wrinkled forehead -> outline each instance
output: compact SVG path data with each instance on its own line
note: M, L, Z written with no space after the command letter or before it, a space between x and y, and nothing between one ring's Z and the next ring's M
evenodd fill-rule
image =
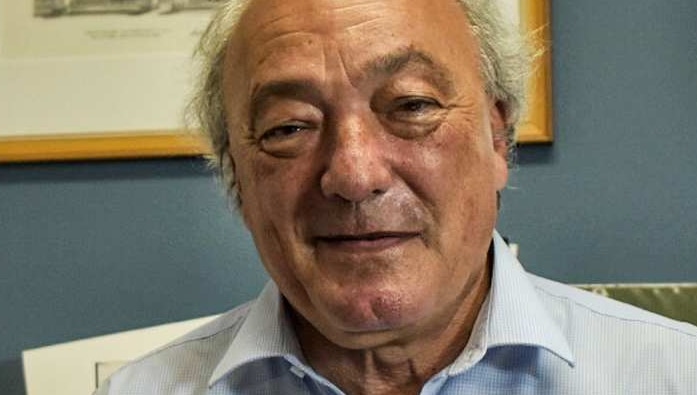
M397 22L408 18L410 26L415 27L434 22L443 15L438 16L435 8L443 9L442 5L456 3L446 0L305 0L249 0L248 5L241 19L242 30L249 34L244 38L259 35L262 41L266 33L281 33L284 29L311 30L319 34L337 33L344 29L350 29L344 33L360 28L403 29L409 26L400 26ZM393 32L397 34L406 34L408 30Z
M250 0L231 41L232 51L247 61L247 68L257 66L259 62L281 51L295 51L313 45L325 45L329 42L337 43L344 57L360 64L364 58L383 50L388 51L390 47L416 47L426 52L437 54L444 61L462 61L462 56L477 57L478 48L465 13L455 0Z

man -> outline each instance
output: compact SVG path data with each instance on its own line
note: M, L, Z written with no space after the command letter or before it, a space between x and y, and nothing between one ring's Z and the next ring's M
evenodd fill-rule
M205 77L198 103L202 126L209 132L225 177L272 281L257 300L223 315L216 321L135 362L116 374L98 393L105 394L340 394L697 394L697 329L524 273L495 231L499 193L506 185L510 134L517 121L524 73L512 67L525 63L516 41L497 19L494 2L479 0L448 1L444 0L252 0L223 8L203 39Z

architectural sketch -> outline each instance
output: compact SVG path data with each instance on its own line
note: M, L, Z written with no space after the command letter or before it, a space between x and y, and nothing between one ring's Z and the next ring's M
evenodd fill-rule
M213 8L225 0L34 0L34 17L57 17L65 15L96 14L107 14L112 13L132 15L137 15L155 11L161 14L167 14L181 11L207 9Z

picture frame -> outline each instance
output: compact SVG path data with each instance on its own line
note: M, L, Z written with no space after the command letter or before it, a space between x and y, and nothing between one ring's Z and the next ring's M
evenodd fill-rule
M178 118L191 85L190 50L175 53L98 55L49 58L5 59L0 55L0 84L3 88L5 99L0 110L0 163L25 162L201 156L210 152L204 137L183 129ZM553 142L552 109L550 34L550 0L525 1L519 0L520 23L532 36L534 41L541 49L541 55L537 58L529 89L528 111L517 133L517 143L522 144ZM79 115L64 118L92 118L93 122L57 122L51 123L53 107L65 107L67 102L74 102L71 108L85 108ZM8 29L0 27L0 54L3 54L3 38L8 38ZM105 103L104 91L121 99ZM111 113L125 113L127 120L115 120ZM47 79L46 75L55 74L57 69L61 73L54 79ZM139 70L135 81L130 73L134 70ZM57 118L62 121L60 110L56 110ZM36 123L37 119L44 120L45 124Z
M537 53L533 66L533 71L530 77L527 98L527 112L517 130L517 144L549 144L554 141L553 120L552 74L551 21L551 5L550 0L519 0L521 24L527 33Z
M193 49L210 16L211 9L223 0L24 0L0 3L0 158L0 162L58 161L92 159L117 159L203 155L209 151L205 141L194 132L185 132L182 114L196 72L192 60Z

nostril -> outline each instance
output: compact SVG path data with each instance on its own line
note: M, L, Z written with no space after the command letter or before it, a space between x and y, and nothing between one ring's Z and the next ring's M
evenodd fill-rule
M355 174L351 175L350 172L342 172L329 170L323 174L320 184L323 195L329 198L339 198L346 201L358 203L381 195L387 192L390 182L389 178L382 175L386 170L375 168L361 172L361 174Z

